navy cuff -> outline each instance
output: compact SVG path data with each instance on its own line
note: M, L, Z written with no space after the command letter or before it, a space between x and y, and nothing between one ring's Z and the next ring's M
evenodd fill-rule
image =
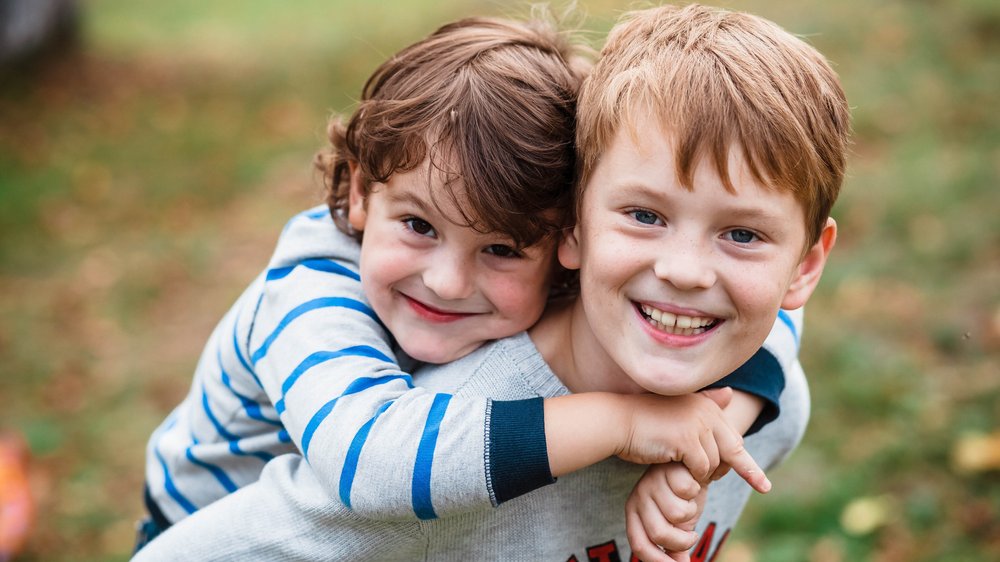
M152 497L149 489L148 485L144 485L143 500L148 513L160 532L169 528L172 524L165 516L157 503Z
M545 436L543 399L539 398L511 401L492 401L489 421L489 463L487 467L497 505L554 482L549 466Z
M755 433L777 418L780 413L779 399L785 385L785 377L780 364L774 356L764 348L760 348L752 357L728 376L708 386L707 388L731 387L735 390L743 391L762 398L765 402L764 408L758 417L747 431L746 436Z

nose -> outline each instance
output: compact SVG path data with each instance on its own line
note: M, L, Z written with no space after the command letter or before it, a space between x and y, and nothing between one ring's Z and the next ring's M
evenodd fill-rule
M654 273L660 279L671 284L679 290L687 291L710 288L715 284L717 277L714 266L717 256L712 255L712 249L706 245L698 243L696 238L676 235L671 236L672 240L661 249L654 264Z
M456 253L442 252L432 258L425 268L422 277L424 285L440 298L446 300L459 300L471 297L474 291L474 262Z

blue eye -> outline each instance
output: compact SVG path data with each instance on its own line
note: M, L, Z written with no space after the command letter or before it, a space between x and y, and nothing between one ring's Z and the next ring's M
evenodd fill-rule
M642 209L636 209L629 212L633 219L642 224L651 225L655 225L661 222L659 217L654 213L650 211Z
M752 231L745 229L735 229L728 232L730 239L735 242L741 244L750 244L759 237Z
M435 232L433 226L428 222L418 218L412 217L403 220L402 222L407 225L408 229L420 235L427 236L434 236Z

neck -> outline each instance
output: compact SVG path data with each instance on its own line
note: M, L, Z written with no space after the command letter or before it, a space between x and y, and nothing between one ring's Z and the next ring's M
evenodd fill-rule
M552 371L570 391L575 393L600 391L622 393L638 393L643 391L609 356L594 335L580 299L576 298L565 302L550 303L539 322L529 330L529 336Z

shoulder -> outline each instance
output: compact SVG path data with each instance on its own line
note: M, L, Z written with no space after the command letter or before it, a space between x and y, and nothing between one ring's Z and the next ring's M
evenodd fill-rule
M752 455L765 470L769 469L781 463L798 445L804 435L810 416L810 397L808 383L799 361L794 361L785 372L785 387L780 399L780 415L757 433L746 438L746 446Z
M414 374L414 384L428 389L504 400L554 396L568 392L544 361L528 335L523 332L509 337L487 343L468 355L449 364L423 366Z
M357 267L360 253L360 242L340 231L334 223L327 206L318 206L297 214L287 222L278 240L276 248L269 264L269 269L292 265L308 259L328 259L346 263Z

